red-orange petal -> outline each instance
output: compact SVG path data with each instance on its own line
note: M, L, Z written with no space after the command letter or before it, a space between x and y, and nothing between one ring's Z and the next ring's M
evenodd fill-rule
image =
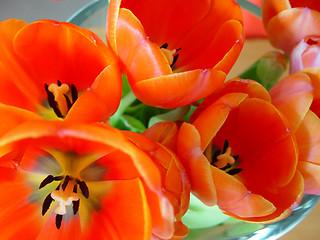
M34 113L23 109L12 106L6 105L0 103L0 114L1 118L0 127L0 136L4 136L2 135L7 132L13 128L17 125L24 122L32 120L37 120L41 119L41 117Z
M261 5L262 11L263 21L265 25L266 26L270 19L278 14L283 11L292 8L303 7L313 9L317 11L320 11L320 5L319 1L315 0L269 0L267 1L262 1L262 7Z
M198 52L196 49L192 51L187 48L191 49L189 41L186 43L182 42L180 47L181 49L181 53L179 53L179 59L175 65L175 71L183 71L199 69L210 69L212 68L220 70L226 73L228 73L234 64L242 49L244 38L243 28L242 24L238 21L234 20L228 20L222 24L212 37L206 34L200 39L208 38L211 40L205 45L199 41L203 45L199 46ZM195 43L192 43L192 49L197 47ZM183 49L188 49L184 52ZM228 36L227 38L224 36Z
M313 99L313 87L309 77L303 73L296 73L290 75L283 79L279 82L269 91L272 100L272 104L278 108L287 119L291 130L294 131L298 128L310 107Z
M141 149L151 156L154 162L157 166L162 176L163 188L164 189L163 193L169 200L173 206L176 220L179 221L186 212L188 208L189 203L189 199L190 189L189 182L187 178L185 170L176 154L158 142L154 142L144 136L144 135L132 132L126 131L123 133L134 143Z
M65 120L87 122L101 122L105 121L108 117L114 114L118 107L121 99L122 87L122 80L119 68L116 64L111 64L104 69L97 77L91 87L88 91L83 93L77 100L69 111L65 119Z
M15 79L15 82L22 91L31 99L37 101L41 101L46 95L44 84L57 83L57 80L70 85L74 84L78 91L83 91L90 87L96 78L105 67L116 60L110 58L112 54L107 53L107 48L102 47L101 42L96 40L97 37L92 33L93 37L88 36L88 30L81 31L79 27L70 27L71 24L58 22L49 20L42 20L30 24L21 29L15 37L13 44L15 54L20 57L24 70L28 73L29 79Z
M320 169L320 150L319 146L320 136L320 120L312 111L308 111L303 121L300 126L297 130L295 135L296 135L299 151L299 156L298 169L301 173L304 179L305 183L305 193L311 194L315 194L320 195L320 177L319 173Z
M151 79L147 79L139 82L132 86L134 92L137 98L149 105L167 108L176 108L198 100L208 95L218 88L223 82L225 78L225 72L214 70L194 70L192 71L172 74Z
M238 107L240 103L244 101L249 95L242 93L229 93L231 94L226 94L213 103L203 111L201 113L193 123L197 129L201 137L201 148L203 152L210 143L212 139L217 133L226 120L230 112L234 108Z
M198 197L201 201L207 205L212 206L216 204L217 202L216 192L212 174L211 175L210 164L207 159L203 154L203 152L201 149L201 140L198 132L196 128L191 124L187 123L183 123L180 129L178 137L178 155L180 158L189 178L193 194Z
M233 154L239 155L241 160L238 167L244 169L240 174L242 182L247 186L252 184L256 187L247 189L255 189L254 193L259 193L263 195L264 190L276 187L284 186L290 182L295 173L298 156L294 133L289 130L285 119L281 113L270 103L260 99L254 98L248 98L240 104L238 108L230 113L227 121L218 133L218 141L221 142L228 138ZM272 179L272 181L266 181L266 179Z
M150 216L150 208L149 210L146 194L143 185L139 179L134 179L132 180L114 181L111 188L101 200L101 209L100 209L93 213L91 221L84 231L85 236L84 239L110 239L114 240L121 239L150 240L151 236L152 224Z
M31 240L36 238L42 226L42 218L39 204L31 202L29 198L32 188L26 184L26 178L15 169L8 167L0 167L0 194L1 192L0 204L4 207L0 214L1 233L1 237L5 239L15 239L15 237Z
M311 106L310 109L311 110L319 117L320 115L320 68L316 67L312 67L314 68L307 68L302 70L302 72L306 73L309 76L312 83L313 89L314 87L313 94L313 101Z
M211 168L213 180L216 187L217 195L217 204L221 210L225 211L228 214L236 215L238 218L255 217L259 217L268 215L272 213L276 210L275 206L270 202L261 196L254 193L249 190L237 179L233 176L228 174L221 170L217 168L212 166Z
M201 112L205 109L215 101L224 95L230 93L243 93L248 94L248 97L253 98L259 98L269 102L271 102L271 100L270 96L268 92L262 85L255 81L249 79L245 79L235 78L224 82L224 84L219 90L205 98L203 102L201 104L195 111L190 118L190 121L193 122Z
M302 199L304 187L302 175L297 171L292 179L289 184L280 188L275 192L271 191L262 196L272 202L276 209L273 213L265 216L260 217L256 217L240 218L241 220L259 223L270 223L278 221L290 215L293 209L294 209L298 206ZM235 214L228 214L236 218L238 218Z
M319 177L320 173L320 165L309 162L307 162L299 161L297 167L299 171L302 175L304 180L305 187L304 188L304 193L309 194L320 195L320 181Z
M24 79L27 81L29 77L21 65L21 60L15 55L13 47L13 41L15 36L21 29L27 25L27 23L21 20L14 19L11 19L0 22L0 75L1 79L0 88L0 99L2 103L9 104L20 107L30 110L34 110L35 108L30 99L26 98L19 88L14 84L15 80L20 79ZM17 96L22 96L18 98ZM7 90L10 89L10 91Z
M246 38L266 38L266 32L264 28L262 20L258 17L249 11L243 8L242 10L243 14L244 24L245 34ZM258 6L261 6L261 0L250 0L248 1Z
M289 56L294 47L302 40L306 37L313 36L318 36L320 33L320 13L314 10L307 8L295 8L280 12L280 13L269 21L267 28L268 37L270 42L273 46L282 50Z
M177 123L175 122L160 122L153 125L149 128L144 131L143 135L152 140L156 142L160 143L165 146L176 152L177 145L178 127Z

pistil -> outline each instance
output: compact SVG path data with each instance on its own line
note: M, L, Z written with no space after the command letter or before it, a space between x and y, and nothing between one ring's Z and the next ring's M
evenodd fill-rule
M209 150L206 151L209 156L209 159L211 159L211 165L220 169L231 175L234 175L239 173L244 169L238 168L236 168L237 162L238 158L239 160L239 155L232 155L232 149L229 145L229 144L228 140L225 140L224 145L222 151L216 147L217 146L212 145Z
M57 84L53 83L49 85L45 83L45 88L49 105L54 111L58 117L63 118L65 117L70 109L77 99L78 97L78 93L76 88L72 83L70 87L68 84L64 83L62 84L58 79Z
M219 161L215 162L215 166L219 168L222 168L229 164L231 165L235 163L235 160L231 153L231 149L232 148L228 147L225 152L226 153L220 154L221 155L217 156L217 160Z
M64 176L66 177L60 176L55 176L49 175L40 183L39 190L54 181L61 181L63 180L53 192L49 193L45 199L42 206L42 215L44 216L49 209L52 202L56 200L57 204L54 210L56 214L56 228L60 229L63 217L67 212L67 206L73 205L73 214L76 215L79 209L80 202L80 198L77 192L77 188L79 187L83 196L88 199L89 195L89 190L85 182L80 180L76 178L73 178L68 175Z
M167 49L168 45L168 43L166 43L164 44L160 47L160 49L163 53L167 59L168 62L171 67L173 67L173 66L176 62L178 58L179 54L176 53L182 49L180 48L171 50Z
M67 103L65 97L65 96L69 91L70 90L68 85L67 84L63 84L60 86L59 86L56 84L53 83L49 85L48 90L53 93L55 102L56 102L60 111L63 116L66 116L68 109Z

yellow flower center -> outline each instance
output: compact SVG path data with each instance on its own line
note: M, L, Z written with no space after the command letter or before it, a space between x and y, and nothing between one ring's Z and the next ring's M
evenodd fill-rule
M108 190L107 188L100 189L101 184L105 185L103 178L107 170L107 168L96 163L96 160L101 158L105 154L86 154L80 155L72 151L66 152L54 149L46 149L47 154L41 155L38 156L38 162L36 170L37 174L30 176L31 182L33 182L38 189L34 191L32 199L39 199L40 204L42 204L42 215L45 216L47 212L56 214L56 229L60 228L63 220L68 221L72 215L78 215L82 223L88 222L89 216L88 214L92 208L100 208L100 197L105 194ZM44 177L37 172L42 172L44 169L46 173L50 172L51 174ZM43 179L39 179L40 175Z

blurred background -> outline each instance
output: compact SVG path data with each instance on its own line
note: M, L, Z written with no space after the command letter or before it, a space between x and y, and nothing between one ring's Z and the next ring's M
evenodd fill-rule
M11 18L18 18L30 23L36 20L43 19L52 19L60 21L65 21L80 9L94 1L92 0L66 0L62 1L40 0L0 0L0 21L1 21ZM273 49L265 39L249 39L246 43L238 61L228 76L228 79L235 77L254 62L266 52ZM320 214L320 203L318 203L314 210L295 228L287 234L279 239L282 240L313 240L320 239L320 230L319 226ZM104 29L101 29L100 37L104 40Z
M66 0L62 1L42 0L0 0L0 21L11 18L16 18L21 19L29 23L36 20L43 19L52 19L60 21L65 21L74 13L79 9L83 7L94 0Z

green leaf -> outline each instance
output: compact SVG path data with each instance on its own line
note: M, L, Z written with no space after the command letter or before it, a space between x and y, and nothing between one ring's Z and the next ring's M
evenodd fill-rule
M175 121L182 120L188 113L190 109L190 105L186 105L186 106L181 107L162 114L159 114L150 118L148 125L148 127L150 127L154 124L158 122L171 121Z
M265 54L252 65L245 71L239 77L243 79L249 79L254 80L258 82L262 85L268 90L272 88L279 80L286 69L288 60L286 56L282 53L277 51L272 51Z
M122 98L124 98L131 90L131 88L128 82L127 78L123 73L122 75Z

